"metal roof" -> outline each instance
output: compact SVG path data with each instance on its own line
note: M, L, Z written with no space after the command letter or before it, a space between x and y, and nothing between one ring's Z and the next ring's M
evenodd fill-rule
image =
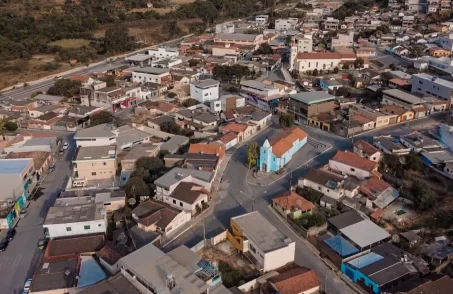
M384 90L383 92L384 94L395 98L403 101L409 104L421 104L425 102L422 98L416 96L406 92L402 91L398 89L391 89L387 90Z
M23 171L29 164L32 160L31 158L26 158L28 159L0 159L0 175L3 174L3 175L10 174L19 174L23 172Z
M289 95L290 99L294 99L295 100L309 105L315 103L330 101L332 101L336 98L334 96L325 92L321 91L317 91L313 92L303 92Z
M362 248L366 247L373 244L384 240L391 236L388 232L383 229L369 220L363 220L363 221L353 224L344 228L340 229L341 233L345 236L350 240Z
M130 71L134 72L150 74L156 75L160 75L165 73L169 73L169 69L167 68L148 67L144 67L140 68L136 67L135 68L131 68Z
M192 169L174 168L153 182L158 186L160 186L168 188L173 185L179 182L185 178L191 176L207 183L211 182L214 174L212 172L196 170Z

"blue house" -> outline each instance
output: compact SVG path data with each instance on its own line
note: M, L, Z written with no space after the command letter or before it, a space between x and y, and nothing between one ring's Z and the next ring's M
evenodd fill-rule
M343 85L343 84L338 81L334 79L321 79L320 82L320 87L325 90L332 91L336 90L344 86Z
M261 171L270 172L276 172L287 164L295 153L306 144L308 136L304 131L297 127L283 133L277 137L266 140L260 148L260 153L258 162L258 166Z
M413 269L412 262L408 259L408 255L406 254L400 249L389 243L386 243L374 248L368 253L346 262L341 265L341 271L353 281L360 284L362 287L367 288L373 293L378 294L398 283L411 278L414 274Z

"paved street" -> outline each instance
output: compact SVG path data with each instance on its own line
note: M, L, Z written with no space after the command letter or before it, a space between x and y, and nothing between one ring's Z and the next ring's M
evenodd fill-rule
M16 228L17 233L5 252L0 252L0 271L2 274L0 281L0 294L11 294L22 293L24 282L31 277L36 267L42 256L43 252L37 249L37 244L38 240L44 237L42 225L45 219L49 207L53 205L58 195L58 191L64 188L71 170L71 159L75 151L75 145L71 143L71 148L65 154L65 160L56 160L56 167L55 171L47 176L42 183L42 195L35 201L32 200L27 210L26 216L20 220Z

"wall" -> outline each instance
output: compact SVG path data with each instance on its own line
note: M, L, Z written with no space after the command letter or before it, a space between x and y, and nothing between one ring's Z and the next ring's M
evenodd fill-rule
M195 85L194 83L190 84L190 96L198 101L202 102L203 103L207 101L215 100L219 99L219 85L214 86L207 88L200 88Z
M116 164L115 159L100 159L102 160L79 161L73 161L77 166L73 168L74 172L77 172L78 174L77 178L85 178L89 180L108 179L114 177L116 172Z
M300 179L298 183L299 186L304 187L309 187L317 191L321 191L324 195L329 196L329 197L334 199L338 199L343 196L343 189L333 189L317 183L311 181L307 179Z
M132 82L142 83L147 82L151 82L160 84L163 78L169 75L169 73L165 73L157 75L146 73L133 72L132 75Z
M69 236L84 235L98 233L106 233L105 219L83 222L61 224L44 224L43 227L48 229L49 234L49 238L53 239L53 238ZM83 227L87 225L91 226L89 230L85 230ZM71 231L67 231L67 227L71 227Z
M444 80L437 78L437 83L430 80L423 79L413 74L411 83L412 87L411 91L414 93L428 94L444 100L450 100L451 98L453 89L447 86L440 84L439 81L444 81Z
M100 263L104 269L108 271L111 275L113 275L119 272L120 270L118 263L118 262L113 265L111 265L105 261L101 258L99 258Z
M349 266L345 263L344 263L342 264L341 265L341 271L352 280L357 283L357 281L361 280L366 284L364 285L371 286L372 288L374 293L380 293L379 286L373 281L358 270L355 269Z
M265 254L264 263L264 270L265 272L278 268L287 264L287 263L294 262L295 256L295 243L293 240L293 242L289 244L285 247L279 249Z
M366 178L370 177L370 173L367 171L356 168L350 166L333 160L329 160L329 167L332 169L342 172L346 174L355 176L358 178ZM353 169L355 170L351 170L351 168Z
M163 201L171 206L176 208L181 209L192 212L192 214L196 213L196 207L197 203L201 208L202 202L208 202L208 195L204 194L200 194L199 199L198 197L197 201L192 204L186 203L172 197L168 196L163 197Z
M83 138L77 139L76 137L76 143L77 147L82 147L101 146L106 146L117 143L116 142L116 139L114 135L113 137L109 138Z

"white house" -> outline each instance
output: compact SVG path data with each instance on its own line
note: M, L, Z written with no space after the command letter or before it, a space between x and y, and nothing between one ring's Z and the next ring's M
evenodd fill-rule
M162 83L171 81L171 76L168 68L146 67L142 67L144 68L133 68L129 70L132 71L132 82L141 83L151 82L160 84Z
M237 249L243 252L251 254L254 258L256 267L263 272L271 271L293 262L295 257L295 242L281 232L258 212L253 212L231 218L230 223L232 230L232 237L240 243Z
M196 206L208 201L208 195L211 189L212 182L214 178L214 173L212 172L200 170L179 168L174 168L153 182L156 186L156 194L155 199L163 202L175 207L189 211L196 211ZM177 189L181 182L187 183L191 185L184 185Z
M314 69L326 71L327 70L334 70L337 66L337 68L341 69L341 65L345 63L353 63L356 59L356 53L325 52L307 52L309 53L301 52L297 52L298 50L296 45L291 46L290 63L290 70L297 70L300 72L313 71ZM366 63L363 68L367 68Z
M57 199L53 207L50 207L43 225L45 236L51 239L60 237L77 236L98 233L106 233L106 227L105 212L103 203L96 203L92 197L88 196L86 197L63 198Z
M308 187L312 189L320 192L329 197L334 199L338 199L344 196L343 186L344 182L344 178L340 176L326 170L318 169L311 169L307 175L306 175L298 181L298 186L303 187Z
M179 56L179 53L178 48L162 47L155 47L157 48L152 48L148 50L148 55L158 58L166 58Z
M196 81L191 83L190 86L190 93L191 97L197 100L202 103L209 101L215 100L219 99L219 94L220 82L215 80L207 79L209 80Z
M417 93L426 94L445 100L451 101L453 94L453 82L448 81L425 73L416 74L412 75L411 83L412 87L411 91Z
M294 30L296 27L299 21L299 19L297 18L282 18L280 19L276 19L275 22L275 30L280 31L290 30Z
M377 171L378 163L359 156L351 152L343 151L338 151L334 157L329 160L329 169L339 172L343 174L354 176L360 179L370 178L373 175L380 177L379 173Z

